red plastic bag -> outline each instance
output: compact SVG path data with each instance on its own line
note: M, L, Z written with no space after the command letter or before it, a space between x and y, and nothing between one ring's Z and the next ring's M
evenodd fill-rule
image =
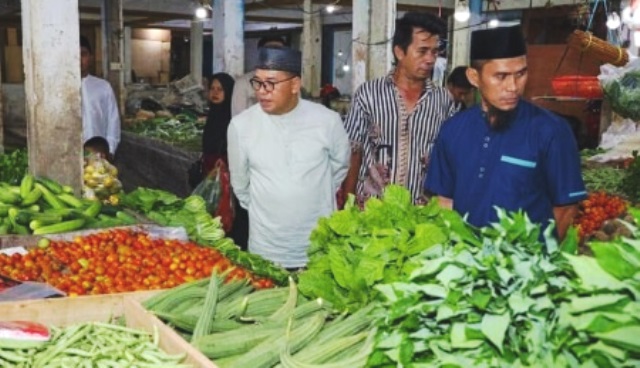
M232 229L235 215L231 185L230 180L230 173L226 164L223 160L219 160L216 164L216 169L218 172L220 187L220 191L218 205L216 210L213 216L220 216L225 233L229 234Z

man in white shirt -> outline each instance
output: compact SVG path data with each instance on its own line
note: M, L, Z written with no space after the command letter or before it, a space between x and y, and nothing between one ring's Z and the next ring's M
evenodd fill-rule
M91 45L86 37L80 36L80 55L81 75L82 79L81 86L83 131L83 143L94 137L102 137L107 140L109 147L109 154L113 156L120 141L121 133L121 126L117 103L115 97L112 87L107 81L89 74L90 67L93 57Z
M228 131L228 156L232 187L241 205L249 211L249 251L260 255L288 269L297 269L306 265L310 234L320 218L331 214L336 208L336 193L347 173L351 150L349 141L339 115L326 107L300 98L301 82L301 53L288 48L261 48L259 52L259 61L251 84L256 92L258 104L252 106L232 119Z
M231 100L231 117L235 116L251 106L257 103L256 95L250 83L251 78L253 78L255 74L255 70L253 69L236 79L236 81ZM258 49L265 47L275 47L277 48L286 46L285 40L278 36L264 36L258 42Z

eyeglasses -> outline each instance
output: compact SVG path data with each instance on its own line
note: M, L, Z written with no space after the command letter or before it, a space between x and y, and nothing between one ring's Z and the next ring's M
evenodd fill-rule
M264 88L265 92L272 92L275 88L276 84L278 84L294 79L292 78L298 77L295 75L293 76L288 78L280 81L262 81L255 77L251 79L249 81L252 87L255 91L259 91L262 88Z

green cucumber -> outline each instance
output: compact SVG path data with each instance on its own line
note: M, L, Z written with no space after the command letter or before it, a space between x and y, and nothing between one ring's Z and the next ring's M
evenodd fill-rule
M36 178L36 182L41 184L45 186L50 192L57 195L63 193L63 187L57 182L51 179L43 177Z
M22 200L22 198L19 193L15 193L15 192L9 189L12 187L2 187L4 188L0 188L0 202L9 205L19 204Z
M66 207L63 202L59 200L57 196L52 193L47 187L39 182L36 182L35 187L42 191L42 195L46 203L50 205L53 209L61 209Z
M33 189L35 178L30 174L26 174L22 179L20 185L20 194L23 199L26 198Z
M0 205L0 217L4 217L8 216L8 212L11 207L6 205Z
M116 218L117 218L128 224L133 224L137 223L137 219L132 216L124 211L118 211L116 214Z
M48 217L40 217L38 218L34 217L34 219L29 223L29 227L31 230L35 230L45 226L61 223L62 221L62 217L58 216L52 216Z
M101 202L96 200L85 209L84 209L83 213L85 216L93 218L97 216L100 212L102 206Z
M85 219L79 218L80 219L75 219L61 222L56 224L51 225L43 226L33 231L33 235L40 235L57 233L68 232L80 229L85 225Z
M83 207L83 202L78 198L71 194L66 193L62 193L57 195L58 199L74 208L79 208Z
M21 205L24 206L29 206L35 204L42 196L42 192L39 188L35 187L27 194L28 195L23 196Z

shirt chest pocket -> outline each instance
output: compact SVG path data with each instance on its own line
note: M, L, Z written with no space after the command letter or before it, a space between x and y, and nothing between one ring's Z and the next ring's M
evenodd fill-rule
M525 158L512 155L501 155L499 164L500 170L497 180L502 183L505 191L514 193L525 194L531 193L539 189L539 169L537 161L533 158Z

